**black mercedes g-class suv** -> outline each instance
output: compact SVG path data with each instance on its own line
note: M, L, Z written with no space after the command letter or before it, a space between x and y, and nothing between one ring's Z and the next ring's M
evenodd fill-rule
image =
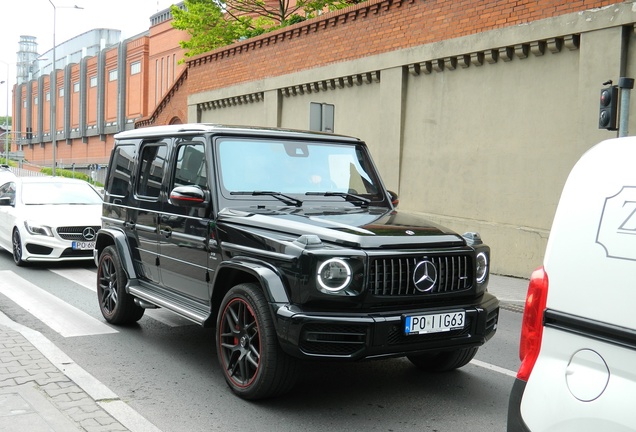
M255 399L282 394L294 385L300 359L349 360L406 356L416 367L430 371L445 371L465 366L496 330L500 302L487 291L490 252L477 233L458 234L414 215L396 210L397 196L385 189L365 144L358 139L337 135L287 130L195 124L142 128L117 134L106 178L102 222L95 246L98 301L105 320L116 325L138 321L146 308L164 307L201 325L215 327L217 354L229 387L242 398Z

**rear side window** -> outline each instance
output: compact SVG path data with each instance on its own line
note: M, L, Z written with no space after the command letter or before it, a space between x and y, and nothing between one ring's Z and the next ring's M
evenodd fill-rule
M129 194L128 188L131 183L132 172L133 168L135 151L135 147L132 143L131 145L120 145L114 149L110 166L111 166L109 185L109 194L124 197Z
M139 170L136 194L141 197L154 199L158 199L160 193L163 176L166 164L167 146L164 142L145 144L141 150L139 164Z
M177 150L177 156L175 173L174 178L174 186L195 185L207 190L207 172L204 153L204 143L193 141L188 142L184 141L183 143L178 143Z

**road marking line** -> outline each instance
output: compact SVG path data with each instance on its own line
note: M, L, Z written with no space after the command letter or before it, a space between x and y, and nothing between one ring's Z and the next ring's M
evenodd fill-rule
M0 324L10 328L20 333L56 367L90 396L101 407L120 423L132 432L160 432L162 431L119 398L114 392L76 363L65 353L39 332L22 325L12 320L0 311ZM0 271L0 276L4 272Z
M516 372L491 364L474 359L470 362L470 363L476 366L491 370L492 371L500 373L511 377L516 378L517 374Z
M103 323L30 282L17 275L12 271L0 271L0 278L3 282L0 288L0 292L52 329L64 337L70 337L117 333L118 331Z
M96 273L90 270L78 268L79 269L49 269L54 273L80 285L96 293L97 276ZM163 309L146 309L145 315L170 327L178 327L182 326L193 325L194 323L170 311Z

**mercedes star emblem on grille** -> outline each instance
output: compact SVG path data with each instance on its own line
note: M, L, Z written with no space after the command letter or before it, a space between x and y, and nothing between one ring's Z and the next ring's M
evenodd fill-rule
M438 276L436 267L432 262L428 260L424 260L419 262L415 268L413 275L413 279L416 289L421 292L428 292L432 290L435 285L437 281Z
M91 227L87 227L83 230L82 234L85 240L87 241L91 241L95 239L96 234L95 230Z

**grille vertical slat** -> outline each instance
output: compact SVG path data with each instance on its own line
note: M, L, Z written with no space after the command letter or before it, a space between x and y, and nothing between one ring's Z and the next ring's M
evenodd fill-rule
M369 266L371 274L369 278L369 289L372 295L379 296L389 296L396 297L410 295L421 295L458 292L470 289L472 285L472 261L469 255L445 255L443 256L427 256L391 258L372 258ZM420 292L416 287L413 281L413 274L418 263L426 259L433 263L437 270L437 280L432 290L425 292Z

